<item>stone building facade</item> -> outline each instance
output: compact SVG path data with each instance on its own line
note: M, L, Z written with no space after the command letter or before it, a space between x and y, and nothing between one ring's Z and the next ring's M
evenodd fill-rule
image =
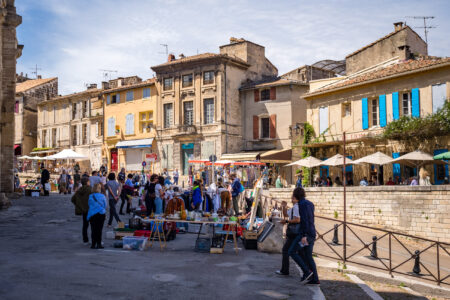
M58 95L58 78L48 78L42 79L39 75L38 79L31 80L26 80L16 84L15 113L15 156L25 155L29 155L33 149L37 147L37 104L41 102L49 99Z
M265 57L265 48L247 40L231 38L229 44L220 47L220 54L207 53L186 57L182 55L177 59L172 55L168 56L170 61L152 68L156 73L156 86L158 94L158 109L156 114L157 126L158 153L160 157L161 168L172 169L179 168L182 174L188 175L188 159L207 159L210 155L214 154L220 159L221 154L239 152L242 148L242 132L241 103L239 93L240 86L246 82L276 76L278 71L274 65Z
M102 161L103 121L103 107L102 100L100 96L101 90L97 88L97 84L91 84L85 91L67 95L55 97L38 103L38 148L44 148L45 154L55 153L65 149L71 149L89 158L89 161L81 161L80 165L84 170L99 169Z
M307 102L307 120L314 128L316 135L322 134L322 142L309 145L314 156L321 159L326 159L337 153L343 153L342 144L343 132L346 132L347 146L347 154L349 158L356 159L378 151L382 152L394 158L418 148L433 155L447 151L450 147L450 137L441 137L419 143L397 142L380 138L388 123L403 116L424 117L436 112L450 98L450 59L418 55L404 61L395 57L359 72L327 81L312 82L310 92L304 96ZM356 184L364 175L369 178L382 176L381 180L386 182L389 177L405 179L417 175L418 170L402 165L394 164L378 168L374 166L347 166L346 173L354 178ZM433 183L440 184L449 176L448 166L430 165L426 167ZM367 50L371 56L371 48L381 47L377 43L385 44L387 40L394 38L391 44L396 42L397 31L363 49L358 55L364 56ZM329 176L333 179L337 176L341 176L341 170L337 168L320 167L320 176ZM407 27L403 27L402 32L412 31ZM407 45L409 49L414 49L414 45Z
M117 171L123 167L128 171L138 171L142 170L142 162L148 160L145 170L152 170L156 171L157 167L151 160L147 154L156 153L156 115L157 93L154 79L142 81L139 77L134 77L136 81L126 80L130 78L119 78L118 84L115 84L117 80L111 81L111 88L106 86L102 93L102 97L104 106L104 118L105 122L104 131L104 138L103 157L108 163L108 168L112 171Z
M17 58L20 57L23 46L18 45L16 34L16 28L22 21L21 16L17 15L13 0L4 0L0 2L0 50L1 54L0 73L1 86L0 91L0 172L0 209L9 206L7 195L14 191L13 163L14 159L14 121L15 91L16 63Z

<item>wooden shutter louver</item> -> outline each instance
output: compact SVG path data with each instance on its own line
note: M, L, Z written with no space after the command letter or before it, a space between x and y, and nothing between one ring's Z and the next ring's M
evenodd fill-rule
M274 115L270 115L270 127L269 134L270 138L276 138L276 114L272 114Z
M270 100L276 100L276 87L271 87L270 90Z
M257 116L253 116L253 138L254 140L259 139L259 117Z
M254 90L254 102L259 102L260 100L259 90L255 89L257 90Z

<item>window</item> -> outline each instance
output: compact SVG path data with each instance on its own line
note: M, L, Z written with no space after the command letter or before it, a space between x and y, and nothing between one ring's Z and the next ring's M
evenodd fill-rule
M328 128L328 107L320 107L319 110L319 133L321 134L325 132Z
M19 101L17 101L19 100L15 101L15 113L19 113Z
M126 124L125 133L126 135L130 135L134 134L134 114L131 113L126 115Z
M72 119L76 119L77 117L77 103L73 103L72 106Z
M214 71L207 71L203 73L203 84L205 85L209 84L213 84L214 82Z
M78 146L77 141L77 126L75 125L76 126L72 126L72 145L76 146L77 144Z
M57 121L57 109L56 105L54 106L53 107L53 122L56 123Z
M82 127L82 143L83 145L87 145L88 143L87 125L88 124L83 124Z
M379 125L378 120L378 99L372 99L371 102L371 110L372 126L376 126Z
M191 74L187 74L189 75L183 75L182 78L182 85L183 89L185 87L191 87L193 84L193 75Z
M402 93L402 101L401 105L402 109L402 116L410 116L411 114L411 93L409 92L405 93Z
M103 136L103 130L104 130L103 126L103 122L101 121L100 120L97 124L97 136Z
M114 117L110 117L108 120L108 137L115 136L115 119Z
M262 117L261 119L260 117L261 125L261 131L260 138L269 138L270 136L270 119L267 117Z
M169 90L171 90L173 87L173 78L165 78L163 81L163 89L164 91Z
M118 103L120 103L120 94L114 94L116 95L112 95L112 99L111 103L113 104Z
M42 133L42 145L44 148L47 147L47 130L43 130Z
M133 91L127 91L126 94L126 101L130 101L134 100L134 95Z
M432 99L433 103L432 104L432 112L435 113L441 108L442 108L445 103L446 99L446 84L439 84L437 85L433 85L432 88Z
M82 112L83 118L89 117L88 116L88 101L83 101L83 106L82 110L83 108Z
M144 88L143 91L143 98L149 98L151 95L150 88Z
M52 130L52 146L53 148L57 147L57 130L58 129L54 128Z
M261 90L261 101L271 100L270 99L270 89L265 89Z
M153 125L153 112L151 111L147 111L149 112L142 112L139 114L140 130L141 133L150 133Z
M186 101L188 102L183 102L184 112L184 124L187 125L193 125L194 121L193 102L194 101Z
M209 99L204 99L204 124L210 124L214 123L214 99L212 98L207 98Z
M111 104L111 99L110 95L107 95L107 97L106 101L107 105Z
M173 122L173 104L171 103L166 103L168 104L164 104L164 128L170 128Z
M352 116L351 115L351 103L343 103L342 106L342 117Z

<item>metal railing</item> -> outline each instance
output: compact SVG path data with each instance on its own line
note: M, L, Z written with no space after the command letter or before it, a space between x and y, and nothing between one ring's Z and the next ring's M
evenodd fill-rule
M315 248L315 253L320 256L326 257L347 263L351 263L389 272L392 277L394 273L410 276L414 276L423 280L436 282L438 285L443 284L450 285L450 244L420 237L378 228L339 220L320 216L316 216L316 218L330 221L334 223L331 229L327 230L317 230L316 244L322 240L327 247L318 251L317 246ZM415 261L411 272L407 272L407 262ZM345 242L342 244L339 243L339 230L342 230ZM365 251L369 251L369 256L358 259L357 255ZM380 234L370 237L371 241L364 241L373 232ZM375 265L367 263L367 258L380 264ZM393 249L393 243L399 245L398 249ZM361 229L370 230L363 233L357 231ZM388 245L383 247L378 246L383 242ZM427 262L420 258L426 255ZM329 250L327 254L325 249L331 250L331 256ZM329 234L334 237L328 239ZM383 254L379 254L381 248ZM353 235L353 239L348 239ZM394 255L399 259L394 259ZM410 243L406 242L410 239Z

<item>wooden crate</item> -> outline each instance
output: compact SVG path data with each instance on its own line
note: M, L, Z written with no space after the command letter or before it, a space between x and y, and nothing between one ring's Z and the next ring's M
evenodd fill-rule
M248 240L256 240L258 237L258 233L255 231L249 231L245 230L244 232L243 230L243 237Z
M217 248L213 247L210 249L210 253L213 254L223 254L223 248Z

